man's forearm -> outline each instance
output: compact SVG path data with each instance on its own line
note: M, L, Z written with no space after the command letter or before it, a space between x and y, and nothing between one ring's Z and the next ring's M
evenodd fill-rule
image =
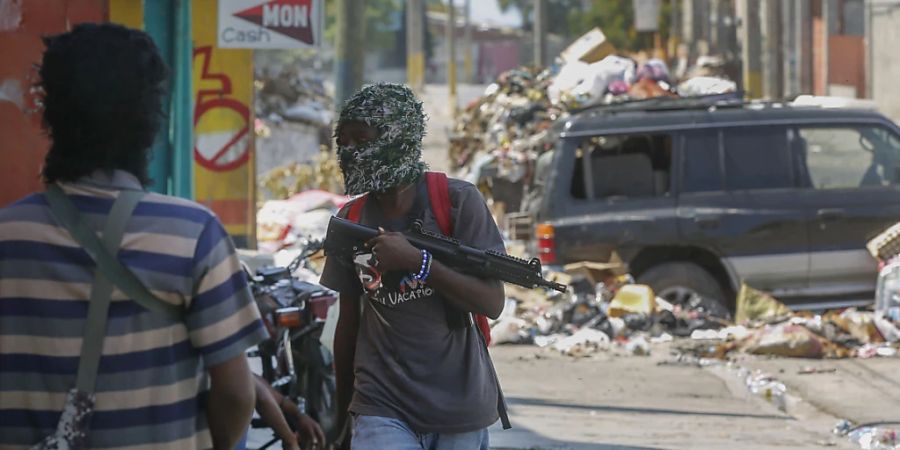
M256 409L263 421L270 426L279 438L286 443L296 445L298 441L287 422L279 406L284 400L276 398L271 391L268 383L258 377L254 377L255 381L257 401Z
M336 397L338 410L338 425L343 424L346 419L353 392L355 378L353 370L353 363L355 355L355 344L358 326L358 320L341 317L338 322L334 343L335 349Z
M461 273L450 268L436 260L432 260L431 272L427 281L434 288L448 301L461 310L484 315L494 319L498 317L502 311L505 297L503 285L499 280L486 280L473 276Z
M255 403L255 388L253 379L244 354L233 359L209 369L211 385L207 407L207 415L210 432L213 439L213 444L216 450L232 450L240 439L248 430Z
M226 395L216 395L216 391L211 391L207 406L207 414L210 432L212 436L215 450L232 450L248 430L254 406L253 401L253 393L243 398L231 398Z

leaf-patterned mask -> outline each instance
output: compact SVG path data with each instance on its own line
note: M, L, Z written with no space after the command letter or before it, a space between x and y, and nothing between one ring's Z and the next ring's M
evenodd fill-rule
M360 144L336 146L344 181L347 195L357 195L369 192L384 192L392 188L415 182L427 168L421 157L426 118L421 103L408 87L398 84L382 83L365 87L348 100L341 113L335 132L337 137L342 123L353 122L362 122L378 131L378 138Z

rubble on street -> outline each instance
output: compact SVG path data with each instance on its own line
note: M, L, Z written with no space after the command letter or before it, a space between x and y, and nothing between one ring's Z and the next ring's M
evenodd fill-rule
M547 275L557 280L564 280L571 287L567 293L549 293L512 287L507 289L508 299L503 313L492 325L493 344L531 344L575 357L587 357L597 352L614 350L633 355L645 355L652 351L653 344L674 341L679 351L696 357L726 361L740 354L795 358L822 359L895 357L900 346L895 337L898 324L879 317L874 311L854 308L821 312L794 312L771 296L745 285L739 293L734 318L712 316L700 307L672 304L661 298L657 298L648 286L637 285L628 274L616 275L617 265L584 263L567 266L568 272ZM595 267L594 276L587 275L584 267Z

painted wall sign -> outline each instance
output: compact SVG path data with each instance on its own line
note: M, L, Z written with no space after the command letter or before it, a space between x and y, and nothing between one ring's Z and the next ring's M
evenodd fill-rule
M194 45L193 57L194 121L194 199L214 210L238 247L253 247L255 240L255 200L254 135L252 131L253 77L253 54L252 50L222 49L216 46L215 16L206 12L216 10L216 0L193 0L192 29Z
M324 0L220 0L218 11L218 46L224 48L249 48L254 49L315 47L320 45L324 23Z

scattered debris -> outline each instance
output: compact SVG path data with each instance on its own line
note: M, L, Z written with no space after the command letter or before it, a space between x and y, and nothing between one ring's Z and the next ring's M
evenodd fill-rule
M771 296L765 293L752 288L745 284L742 285L737 298L735 321L739 324L748 324L752 322L762 322L771 323L783 320L793 315L793 312L783 304Z
M743 378L746 386L751 393L760 397L773 404L782 412L786 412L787 408L787 389L785 385L774 377L768 374L758 371L751 371L742 368L738 370L738 375Z
M801 368L798 372L798 374L803 375L820 374L833 373L837 372L837 368L819 368L808 366Z
M888 426L896 424L890 422L874 424L865 424L857 425L850 421L846 420L841 420L832 431L835 435L848 438L849 441L864 450L895 450L900 448L900 441L898 441L896 428Z
M648 285L625 285L620 289L612 300L609 305L607 314L611 317L624 317L630 315L641 315L648 316L652 314L656 308L655 301L656 297L652 290Z
M813 358L821 358L824 354L824 347L819 337L805 327L788 323L765 326L761 331L749 338L742 348L748 353L760 355L772 355L788 357Z

